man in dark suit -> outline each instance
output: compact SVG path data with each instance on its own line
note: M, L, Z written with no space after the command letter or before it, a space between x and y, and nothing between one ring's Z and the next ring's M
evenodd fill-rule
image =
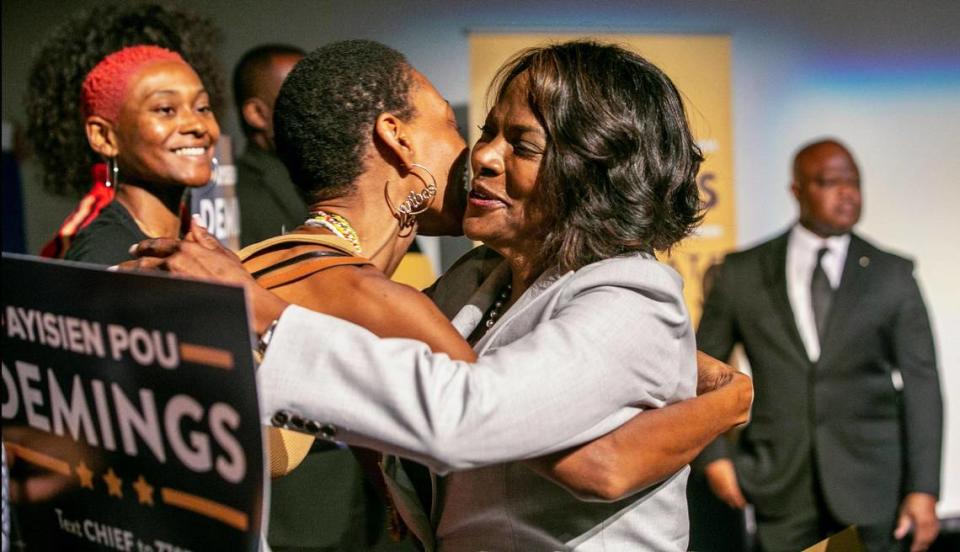
M912 262L879 249L851 232L861 213L860 170L848 150L833 139L806 145L795 156L791 189L799 205L799 221L788 232L748 250L728 255L706 300L697 336L699 349L720 359L728 358L735 344L742 344L753 372L755 391L752 420L733 448L721 437L701 457L711 489L728 504L741 509L748 501L755 506L758 543L763 550L800 550L853 523L870 550L890 550L912 530L912 550L925 550L939 533L935 507L939 491L942 431L942 402L929 318L914 276Z
M236 66L233 79L234 96L247 143L244 153L237 161L237 196L240 207L240 240L243 247L289 231L303 223L307 216L307 205L292 182L285 167L276 155L273 137L273 110L278 93L287 74L304 55L304 51L294 46L272 44L257 47L247 52Z

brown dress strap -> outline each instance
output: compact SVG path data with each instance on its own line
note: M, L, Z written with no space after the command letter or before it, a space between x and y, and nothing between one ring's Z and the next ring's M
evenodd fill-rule
M291 233L275 237L250 245L239 252L239 256L245 267L264 288L270 289L289 284L312 275L328 268L351 265L360 266L372 264L369 260L353 255L351 242L335 236L329 235ZM308 247L312 245L325 247L324 249Z

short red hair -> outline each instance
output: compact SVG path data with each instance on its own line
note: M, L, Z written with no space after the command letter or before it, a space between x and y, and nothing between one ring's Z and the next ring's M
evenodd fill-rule
M116 121L125 97L130 78L142 67L149 63L160 61L178 61L186 63L178 53L154 45L138 45L125 48L108 55L95 66L85 77L81 91L81 102L84 118L95 114L111 121Z

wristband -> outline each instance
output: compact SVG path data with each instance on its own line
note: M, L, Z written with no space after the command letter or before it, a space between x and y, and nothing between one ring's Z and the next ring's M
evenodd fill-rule
M268 347L273 336L273 334L279 322L279 317L270 323L265 331L260 336L257 342L257 346L256 350L262 357L265 353L267 348Z

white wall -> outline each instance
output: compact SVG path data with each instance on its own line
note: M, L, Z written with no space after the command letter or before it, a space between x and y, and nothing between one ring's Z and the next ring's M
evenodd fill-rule
M787 189L789 158L798 144L827 133L847 142L860 160L864 178L866 209L860 230L878 243L913 257L933 318L948 411L941 514L960 514L960 408L951 406L960 398L960 295L956 283L960 269L958 206L960 93L960 8L955 0L900 1L886 0L808 1L624 0L608 2L491 0L482 1L391 1L219 0L194 4L195 9L214 14L226 33L224 60L229 68L249 46L268 41L287 41L309 49L336 39L368 37L401 49L456 107L468 101L467 30L562 30L600 32L667 32L728 33L733 37L735 170L740 244L753 243L786 227L796 214ZM63 12L95 1L57 2L3 2L3 117L22 121L20 103L30 47ZM65 214L68 204L50 202L33 189L28 190L30 242L36 246ZM234 113L221 114L226 131L238 137Z

